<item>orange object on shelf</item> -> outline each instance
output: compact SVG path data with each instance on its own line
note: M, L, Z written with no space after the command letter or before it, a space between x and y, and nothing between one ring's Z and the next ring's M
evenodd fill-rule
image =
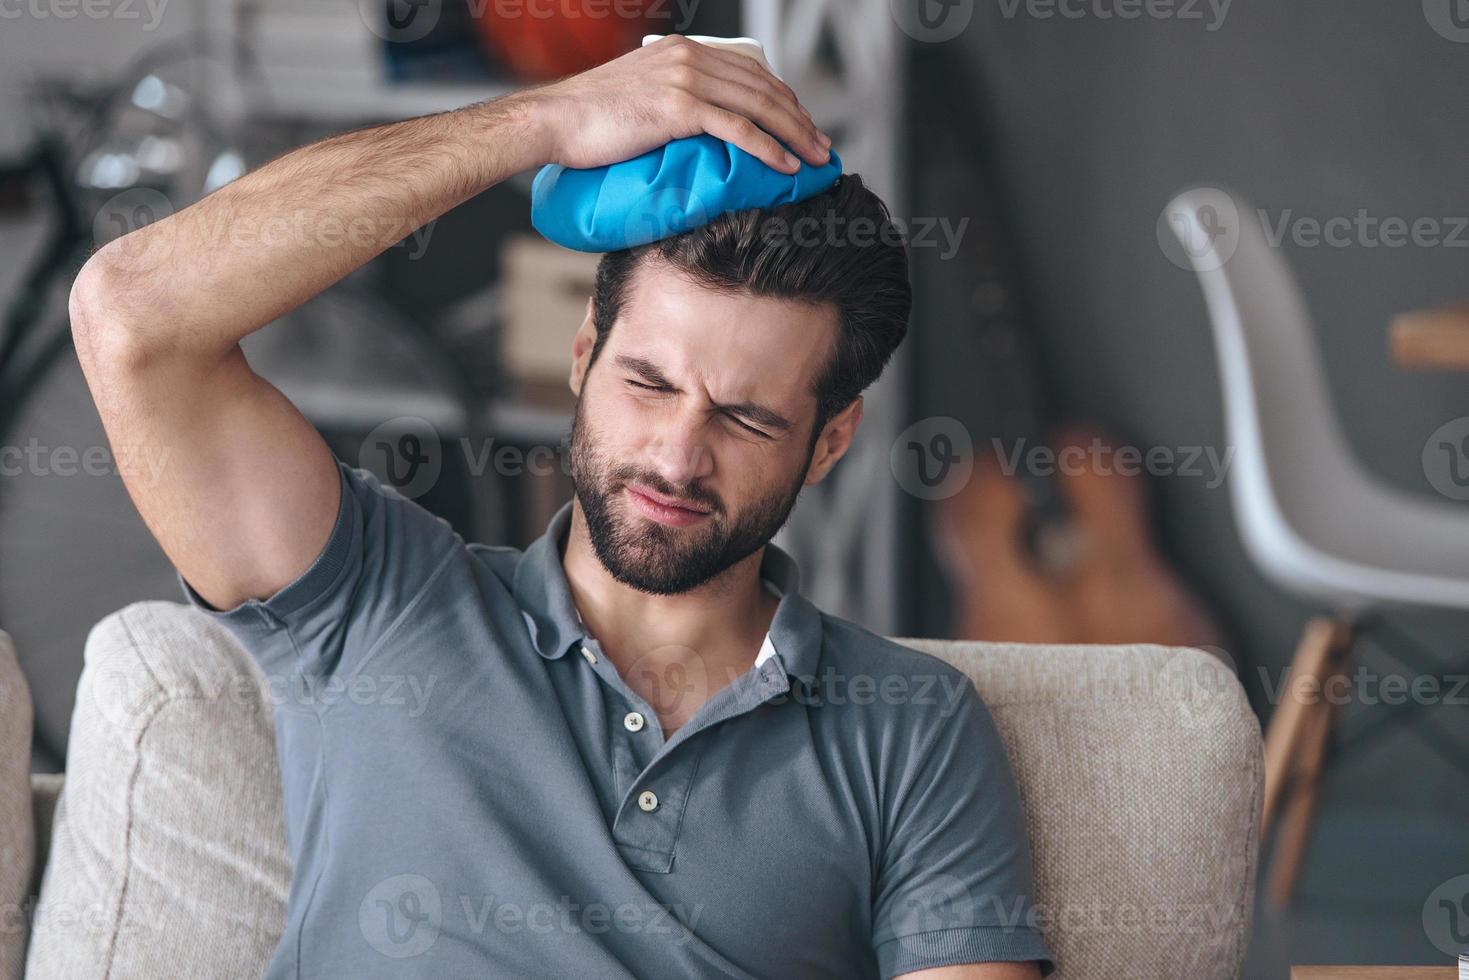
M494 57L511 70L519 80L529 82L547 81L583 71L634 49L651 26L649 12L658 0L621 0L616 4L540 4L532 2L516 5L514 11L497 11L492 3L476 19L477 30Z

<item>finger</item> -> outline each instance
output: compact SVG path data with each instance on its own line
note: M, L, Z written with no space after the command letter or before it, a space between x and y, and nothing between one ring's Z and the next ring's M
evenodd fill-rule
M792 174L799 170L800 162L781 146L780 142L745 116L713 105L706 105L706 115L700 122L704 131L718 139L728 141L761 160L774 169Z
M700 67L706 67L710 74L744 85L758 92L767 92L804 124L806 136L812 144L824 148L830 148L831 142L817 126L809 110L801 103L792 89L771 73L758 61L750 56L734 52L711 49L712 58Z
M745 117L777 138L813 166L823 165L829 157L827 149L818 137L814 126L807 122L804 116L783 104L771 88L761 91L741 83L709 75L699 75L689 89L693 95L705 102Z
M772 72L760 61L752 56L738 51L707 45L709 55L713 60L774 86L779 91L791 102L799 105L799 100L795 92Z
M644 50L662 50L661 59L675 63L686 73L679 80L685 88L694 89L693 79L688 74L706 74L739 84L775 99L788 108L797 126L805 129L804 135L796 135L789 131L773 131L814 165L825 164L831 140L817 128L810 112L800 103L792 89L779 79L760 61L752 56L689 40L679 35L669 35ZM771 125L763 119L756 119L769 129ZM694 92L707 100L707 92ZM747 108L735 108L748 116Z

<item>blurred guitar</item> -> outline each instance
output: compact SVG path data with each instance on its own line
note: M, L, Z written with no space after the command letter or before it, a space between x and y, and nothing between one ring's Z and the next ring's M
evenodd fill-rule
M1154 643L1185 646L1219 646L1223 641L1213 620L1167 566L1151 537L1144 484L1138 455L1118 461L1119 443L1097 428L1083 424L1048 425L1024 346L1013 279L998 246L1003 218L996 204L993 159L981 135L980 107L957 96L977 89L976 81L944 52L926 52L913 62L920 98L935 96L925 109L937 114L928 132L939 136L940 146L933 170L970 221L960 252L961 274L973 282L969 308L982 343L982 369L999 406L997 439L989 445L976 445L973 475L961 491L936 503L931 527L935 552L951 577L956 604L954 638L1046 643ZM1051 467L1026 465L1039 447L1051 450Z

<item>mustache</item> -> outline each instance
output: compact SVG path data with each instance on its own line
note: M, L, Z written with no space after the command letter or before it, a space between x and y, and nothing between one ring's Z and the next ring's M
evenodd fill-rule
M698 487L679 487L654 474L648 474L618 471L613 477L619 487L632 483L640 484L668 497L689 501L707 508L712 513L723 513L723 508L717 497Z

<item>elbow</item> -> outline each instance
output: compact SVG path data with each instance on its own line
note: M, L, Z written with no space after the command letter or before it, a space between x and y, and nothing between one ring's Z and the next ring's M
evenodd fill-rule
M72 336L80 362L88 375L100 369L134 369L140 367L150 359L149 346L138 315L136 295L139 285L116 247L119 242L115 241L96 251L85 264L73 283L69 294L68 309Z

